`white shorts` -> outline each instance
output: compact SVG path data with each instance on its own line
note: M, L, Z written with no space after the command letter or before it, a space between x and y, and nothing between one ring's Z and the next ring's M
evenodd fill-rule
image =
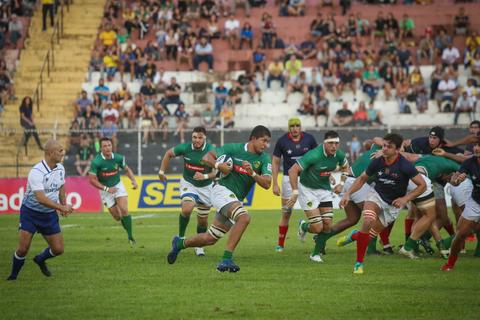
M395 221L399 214L401 209L387 203L382 199L374 188L371 188L369 193L365 201L374 202L381 209L380 213L378 217L384 227L386 227L394 221Z
M320 189L312 189L307 187L303 185L299 182L298 187L299 185L299 194L298 201L302 210L304 211L317 209L322 202L326 202L333 201L334 197L332 192L328 190Z
M453 201L460 207L465 205L468 200L471 196L473 188L473 185L470 179L466 179L461 183L457 186L450 185L450 193L452 200Z
M480 223L480 204L479 204L474 200L470 197L469 198L465 204L465 208L461 216L465 219L473 222Z
M217 211L218 212L226 205L233 202L240 202L242 201L238 200L234 193L224 186L217 184L215 184L212 189L211 194L211 202L213 206Z
M364 202L371 188L370 184L365 183L361 188L354 193L350 195L350 200L357 204ZM344 184L342 191L342 193L344 193L349 189L350 189L352 185L356 178L352 177L347 177Z
M284 175L282 178L282 182L281 197L283 199L289 199L292 195L292 188L290 184L289 176L288 175Z
M435 196L435 199L445 199L445 195L444 188L442 185L437 182L433 182L432 184L432 188Z
M426 190L417 198L422 198L427 196L434 192L432 188L432 183L430 179L426 176L424 174L420 174L426 184ZM416 188L418 186L411 180L409 180L409 183L407 189L407 193L410 192Z
M197 187L182 178L181 177L180 184L180 190L181 194L180 197L182 199L188 196L195 200L196 204L200 205L204 205L210 207L212 206L211 201L211 195L213 183L207 186L203 187Z
M108 208L111 208L116 205L116 198L123 197L127 197L128 195L126 191L125 187L122 181L119 182L119 183L114 186L114 187L118 189L116 193L113 194L102 190L100 191L102 203Z

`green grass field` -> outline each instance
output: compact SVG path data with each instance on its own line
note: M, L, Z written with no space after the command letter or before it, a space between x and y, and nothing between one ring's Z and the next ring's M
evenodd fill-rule
M438 270L444 261L435 256L412 261L400 256L367 256L364 276L353 276L352 269L355 258L355 247L337 248L335 244L337 236L329 240L324 264L311 263L307 257L313 245L311 237L303 244L296 239L296 223L303 214L295 212L291 222L286 251L280 254L274 251L277 234L278 212L252 212L253 220L233 257L242 269L238 274L220 273L214 269L223 252L224 240L206 249L207 255L202 258L196 257L191 249L182 251L175 265L167 265L166 255L169 250L171 237L177 232L177 213L135 214L134 229L137 245L134 249L129 246L124 230L106 214L77 214L61 220L65 241L65 254L48 262L54 277L45 278L31 259L46 246L39 235L35 238L26 263L16 282L0 281L0 319L207 319L211 318L314 319L480 319L480 259L471 256L474 243L467 243L468 255L462 255L454 271L447 273ZM11 256L16 245L18 215L2 215L0 219L0 276L6 278L10 272ZM395 246L403 242L403 215L394 229L391 241ZM187 233L194 233L196 222L191 220ZM343 213L337 212L337 217L343 217Z

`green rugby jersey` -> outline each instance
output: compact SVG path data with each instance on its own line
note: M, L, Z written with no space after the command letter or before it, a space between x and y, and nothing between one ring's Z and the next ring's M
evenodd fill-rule
M421 167L425 168L427 175L430 180L434 181L439 178L443 174L449 174L458 171L460 168L460 164L454 161L440 156L428 155L422 155L414 164L415 167Z
M263 152L260 154L252 153L247 151L247 147L248 143L230 143L216 149L216 153L217 157L226 154L233 158L233 169L231 173L219 180L219 184L224 186L234 193L237 198L242 202L249 192L251 188L255 183L255 181L242 166L242 161L247 161L251 164L254 171L259 175L271 175L271 158L267 153Z
M207 186L211 184L212 180L209 179L205 180L194 180L193 177L197 171L203 174L207 174L211 172L212 168L202 165L202 158L210 151L214 149L213 146L207 143L204 144L201 149L194 149L193 144L189 143L184 143L178 145L173 148L173 152L175 156L183 156L184 161L184 165L183 178L187 181L193 185L197 187L203 187Z
M120 171L124 169L126 165L124 156L117 153L112 153L112 159L106 159L102 153L98 153L92 161L90 171L88 172L95 174L98 178L99 182L108 187L113 187L120 182Z
M352 173L354 177L359 177L367 168L371 162L372 159L370 158L372 154L379 150L381 150L381 147L375 144L373 144L371 148L367 151L366 151L358 158L353 163L350 168Z
M331 156L327 156L324 150L323 144L308 152L297 161L302 169L300 176L300 182L305 186L312 189L318 189L331 190L329 178L331 174L338 166L343 167L349 164L342 150L337 150L335 154Z

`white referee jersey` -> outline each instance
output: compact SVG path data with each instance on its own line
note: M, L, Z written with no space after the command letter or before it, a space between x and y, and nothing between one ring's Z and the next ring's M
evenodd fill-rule
M57 163L54 168L50 168L45 160L43 160L33 166L29 173L26 192L22 204L27 207L38 212L52 212L54 209L46 207L40 204L34 194L34 191L43 191L48 198L57 203L59 202L59 189L65 184L65 170L62 164Z

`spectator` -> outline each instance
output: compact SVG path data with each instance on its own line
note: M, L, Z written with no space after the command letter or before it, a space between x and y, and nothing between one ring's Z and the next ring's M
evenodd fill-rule
M305 0L289 0L288 6L287 7L287 11L289 16L303 16L305 13Z
M475 120L474 113L475 115L475 101L470 97L468 95L467 91L464 90L458 99L455 105L454 114L454 125L457 125L460 113L468 112L470 120L471 121Z
M370 21L369 23L368 19L363 19L361 15L361 12L357 12L356 16L357 34L361 36L366 36L370 35L371 32L370 27Z
M239 5L243 7L244 7L246 16L249 17L250 17L251 13L251 5L249 0L232 0L232 9L231 14L234 15L236 14L236 9Z
M116 54L116 50L114 46L113 46L109 48L108 47L107 52L103 58L103 62L107 76L107 81L111 82L113 79L118 69L118 65L119 59L118 55Z
M154 141L154 132L151 130L157 128L156 113L154 108L150 108L146 105L144 105L140 113L140 127L143 133L142 142L142 147L145 148L148 146L148 143Z
M104 80L105 79L101 78L99 80L99 85L94 88L94 93L99 97L101 101L106 101L109 99L110 91L109 87L105 85Z
M374 25L374 30L371 34L371 42L374 43L375 41L375 37L383 38L384 37L387 26L387 22L385 18L383 16L383 12L379 11L376 18L374 22L375 26Z
M472 76L480 76L480 52L476 52L473 57L473 58L470 63Z
M323 90L321 90L318 97L314 107L314 111L315 127L318 127L318 116L322 115L325 116L325 122L324 126L326 127L328 125L329 113L329 101L326 97L326 92Z
M189 120L189 116L187 112L185 110L185 106L181 103L175 112L174 115L176 119L177 129L174 134L175 135L179 134L180 136L180 142L183 143L185 142L184 133L187 128L187 127Z
M219 16L223 16L222 15L226 18L231 11L231 4L229 0L216 0L216 4L218 7L218 12Z
M75 102L74 104L75 108L75 118L76 116L78 122L80 123L85 121L83 117L86 112L88 106L91 106L93 102L92 100L88 98L86 90L82 90L81 95Z
M165 109L164 109L160 103L155 104L155 122L158 129L160 129L163 134L163 141L167 141L168 129L168 114Z
M267 88L270 89L271 83L272 80L280 81L281 88L283 88L285 79L284 76L284 66L280 58L275 58L273 62L270 63L268 67L267 82Z
M357 136L353 134L352 139L349 144L349 151L351 159L352 163L353 162L360 156L362 149L362 145Z
M305 71L301 71L298 77L292 78L294 79L293 83L291 80L287 85L285 98L283 102L283 103L287 103L289 95L292 92L299 92L303 94L304 98L304 99L309 97L308 85Z
M443 69L441 64L437 64L434 70L430 76L430 81L431 85L430 90L430 98L431 100L435 99L438 88L438 83L442 80L443 76Z
M218 25L218 19L217 15L212 15L210 18L210 19L207 26L207 32L210 39L217 39L221 38L221 32Z
M98 48L94 48L91 59L89 64L88 73L88 82L92 81L92 76L93 72L100 72L100 77L103 78L104 76L104 70L103 59L100 52ZM123 74L122 72L122 76L123 78Z
M382 115L380 111L374 108L374 104L373 102L369 102L369 106L367 110L369 125L373 125L374 126L378 125L382 125Z
M154 81L157 70L156 64L154 63L150 57L149 58L148 56L146 65L143 68L143 72L145 79L143 80L150 80L150 82L153 82Z
M430 65L434 64L434 59L435 45L430 33L426 33L424 37L421 39L417 48L416 55L417 53L417 64L421 64L421 59L423 58L427 58Z
M224 24L224 28L225 38L229 41L230 47L231 49L235 50L235 42L238 38L240 28L240 24L239 20L235 18L233 13L231 13L228 18L225 22Z
M358 109L354 112L353 117L353 121L355 126L364 126L368 125L369 121L368 120L368 113L364 101L361 101L359 104Z
M215 98L214 97L215 107L215 113L218 115L221 111L227 100L228 96L228 89L224 86L224 82L220 81L218 85L214 90L214 94Z
M179 36L177 32L172 28L170 28L167 32L167 34L165 38L166 58L167 60L171 59L172 60L176 60L177 58L177 51L179 43Z
M54 6L55 0L42 0L42 31L46 32L47 28L47 15L49 15L50 19L50 26L53 27L54 25Z
M408 74L410 65L412 65L412 59L410 50L406 46L405 42L402 42L399 49L397 50L396 55L397 61L400 67L404 69L407 74Z
M413 36L414 23L413 19L409 17L409 15L405 13L399 23L400 33L400 38L401 40L405 38L412 38Z
M124 26L127 31L128 35L131 37L133 29L138 27L138 26L135 20L135 14L130 7L126 7L123 11L122 15L124 22Z
M294 83L299 75L302 67L302 62L295 55L291 55L289 59L285 64L285 81L288 83Z
M338 95L341 96L345 87L348 87L352 91L354 99L355 102L356 100L356 78L354 72L349 67L345 67L342 63L340 66L339 77L339 82L337 86Z
M340 101L339 96L337 91L337 87L338 81L335 75L333 75L330 69L323 69L322 81L324 85L324 89L328 92L332 92L335 100Z
M415 67L409 77L409 82L411 90L411 93L414 97L408 100L415 101L416 96L420 90L421 91L425 86L425 83L422 75L418 66L415 66Z
M241 84L237 81L232 81L232 86L228 92L228 96L227 105L235 106L236 104L241 103L241 96L243 92L243 90ZM223 107L222 110L224 109Z
M198 20L196 19L200 18L200 5L198 0L191 0L187 2L187 11L184 16L187 20Z
M393 88L396 88L396 78L393 69L392 65L387 65L384 72L382 72L383 86L385 98L386 101L390 100L392 96L392 92Z
M118 110L114 109L111 102L107 102L109 103L106 103L106 108L103 109L102 114L102 120L105 124L106 121L110 121L115 124L118 124L119 114Z
M201 117L201 125L207 129L214 128L218 120L217 119L217 115L218 113L212 110L212 106L209 104L207 104L205 110L202 112Z
M82 176L86 176L90 169L90 165L93 158L95 152L91 146L90 141L87 135L82 135L80 141L80 146L75 156L75 165L78 175Z
M243 47L243 43L246 42L249 44L250 49L253 49L253 37L254 35L251 24L247 22L245 22L240 32L240 41L239 48L241 51Z
M348 10L350 9L351 5L351 0L340 0L339 3L342 9L342 15L344 16L346 15Z
M70 135L70 142L71 146L75 149L79 147L80 147L81 133L80 134L81 131L79 123L75 120L73 120L69 129Z
M99 37L100 40L104 48L107 48L112 46L116 44L117 35L112 26L110 23L107 23L103 31L100 32Z
M9 76L7 71L4 69L0 69L0 105L1 105L5 106L8 100L11 99L16 99L14 89L13 83Z
M459 51L455 46L454 48L452 43L451 43L443 50L442 55L442 63L444 68L448 66L453 66L454 70L458 70L458 66L460 55Z
M398 96L396 96L399 108L399 113L411 113L411 110L408 104L407 97L409 95L410 91L410 87L408 79L405 78L397 83L396 94Z
M200 16L208 20L210 19L211 15L218 15L218 11L215 2L212 0L205 0L201 3L200 8Z
M467 33L469 26L469 16L465 14L465 9L464 7L460 7L458 12L456 16L454 18L454 22L453 22L455 30L456 35L464 35Z
M276 29L271 16L266 11L262 16L261 23L262 41L262 45L264 49L271 49L274 47L273 40L273 36L276 35Z
M9 32L10 42L14 45L15 49L17 48L17 44L18 40L20 40L22 36L23 27L23 23L18 19L16 14L12 14L11 16L11 20L9 21L8 28Z
M427 109L428 111L428 94L426 88L424 87L419 91L417 92L415 100L416 104L416 107L419 113L424 113Z
M284 51L285 55L285 60L287 61L289 60L291 55L295 55L297 58L301 58L303 57L303 53L300 51L295 42L297 42L296 41L295 37L290 37L289 40L289 44L285 47Z
M299 49L299 53L301 56L303 60L311 59L315 58L317 54L316 43L310 40L305 40L300 44Z
M317 13L315 19L311 22L310 27L310 33L311 35L314 39L322 37L325 32L324 30L325 24L322 13L321 11L317 11Z
M374 101L378 93L378 92L380 85L380 77L377 69L372 65L371 64L365 72L364 72L362 80L363 84L363 91L369 96L371 101Z
M308 86L308 90L309 94L314 94L317 99L319 99L320 92L323 90L323 82L321 73L320 72L319 73L317 68L312 68L309 76L307 76L307 80L306 82Z
M243 91L248 93L250 100L251 103L255 102L254 101L255 94L259 95L258 96L258 102L261 102L261 92L260 87L255 74L248 74L244 75L240 75L238 81L242 86Z
M233 128L235 124L234 118L235 116L235 114L233 106L228 106L222 110L220 114L220 123L217 124L217 127L220 126L223 121L223 128Z
M308 96L304 96L299 108L297 110L298 113L304 115L313 115L314 113L314 105L311 96L307 95Z
M399 33L399 24L397 20L394 16L391 12L387 14L386 25L386 27L388 31L393 31L397 36Z
M209 72L212 72L213 70L214 57L213 56L213 49L210 43L207 42L207 38L203 36L200 40L200 42L196 44L195 49L195 54L193 60L194 69L198 71L199 65L202 62L207 62L208 66Z
M447 34L445 29L443 28L441 28L435 38L435 48L436 48L439 55L441 55L446 47L452 43L452 38Z
M181 89L180 85L176 82L176 77L172 77L170 83L170 85L166 87L166 91L164 96L160 103L167 113L170 115L172 114L168 108L167 106L170 104L176 104L177 106L177 111L180 106L184 105L183 101L180 99Z
M335 126L339 126L341 127L350 125L353 121L353 114L351 110L349 110L348 105L345 101L344 103L343 101L342 108L338 110L332 120L333 125Z
M264 76L265 72L265 54L263 50L259 44L256 49L252 53L252 73L260 72L263 81L265 80Z
M111 139L114 152L116 151L118 139L117 141L117 131L118 131L117 127L115 123L109 120L106 120L101 127L100 131L101 137L106 137Z
M25 148L25 152L27 152L27 147L28 141L32 135L33 136L39 149L43 151L43 148L38 135L37 130L35 123L33 119L33 103L30 97L26 95L22 101L19 109L20 115L20 123L24 130L24 134L22 144Z
M154 104L157 96L156 89L149 77L147 78L144 83L141 87L140 90L141 95L142 93L142 97L146 105L152 108Z
M448 74L444 74L443 79L439 82L437 92L436 98L439 112L443 112L442 111L442 103L446 101L452 102L455 105L455 94L457 90L457 84ZM450 104L450 107L446 107L443 111L446 112L451 112L453 109Z

